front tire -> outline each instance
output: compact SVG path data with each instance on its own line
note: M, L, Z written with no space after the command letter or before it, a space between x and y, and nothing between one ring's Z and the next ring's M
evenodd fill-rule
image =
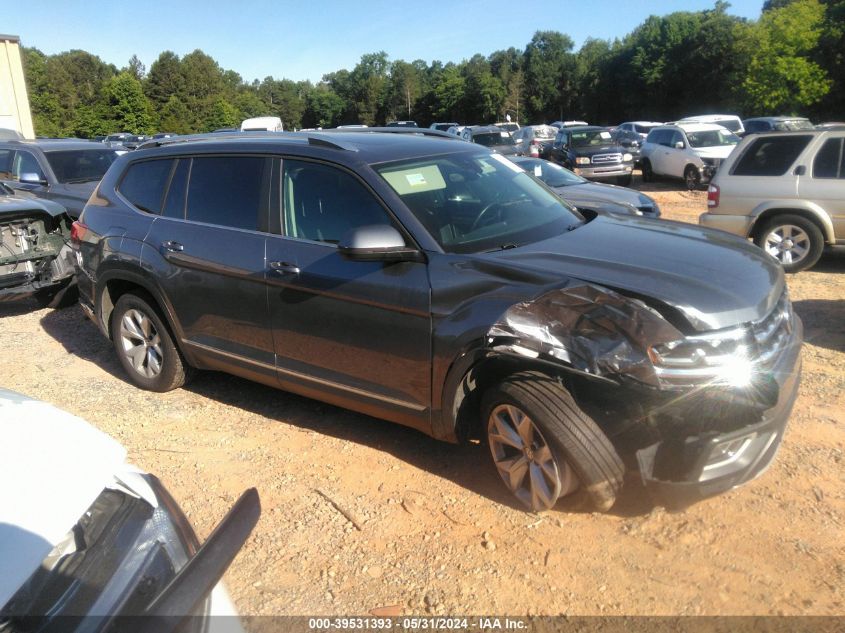
M796 273L810 268L817 263L822 254L824 247L824 237L821 231L815 223L801 216L789 214L781 214L768 221L757 234L754 241L761 248L780 262L786 273Z
M616 184L620 186L629 187L632 182L632 178L631 174L626 176L621 176L616 178Z
M517 499L533 511L542 511L553 507L559 498L570 497L574 507L592 510L608 510L614 503L624 477L623 462L603 431L580 409L569 392L555 379L539 372L520 372L509 377L485 393L481 409L487 432L486 437L495 466L506 486Z
M698 168L693 165L689 165L685 168L684 175L684 180L688 190L690 191L694 191L698 189L701 183L701 174Z
M652 182L656 179L650 162L648 159L644 159L642 163L641 172L642 170L642 179L644 183Z
M178 388L186 382L190 369L175 344L169 329L152 305L152 299L138 294L126 293L119 298L113 311L110 322L111 337L119 360L131 382L142 389L158 392L165 392Z

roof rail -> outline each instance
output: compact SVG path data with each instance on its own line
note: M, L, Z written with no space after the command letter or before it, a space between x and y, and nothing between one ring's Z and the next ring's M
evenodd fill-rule
M431 136L449 139L459 139L455 136L442 131L426 128L401 127L397 126L395 127L379 127L357 128L331 128L322 130L322 132L327 132L339 134L348 133L379 133L406 134L427 136Z

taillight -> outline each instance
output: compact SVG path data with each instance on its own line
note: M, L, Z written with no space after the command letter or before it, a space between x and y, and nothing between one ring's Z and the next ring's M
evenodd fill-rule
M88 227L79 221L77 220L72 223L71 230L71 242L78 244L83 240L85 236L88 231Z
M708 199L707 203L709 208L714 208L719 205L720 193L720 188L716 185L710 184L708 188Z

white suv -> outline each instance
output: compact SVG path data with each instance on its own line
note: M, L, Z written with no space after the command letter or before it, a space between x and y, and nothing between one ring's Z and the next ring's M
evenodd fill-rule
M641 149L642 176L645 182L652 181L656 175L683 179L690 190L697 188L701 183L709 182L722 160L728 157L740 140L737 136L722 126L713 124L685 124L656 127L650 131Z
M708 212L700 216L700 224L752 238L755 243L781 262L785 271L793 273L809 268L817 262L826 245L845 245L845 128L829 130L808 130L756 134L746 137L717 173L708 190Z

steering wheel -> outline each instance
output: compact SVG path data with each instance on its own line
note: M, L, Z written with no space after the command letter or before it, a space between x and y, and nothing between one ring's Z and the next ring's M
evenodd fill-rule
M470 233L480 227L485 216L491 215L494 209L501 213L505 205L502 203L494 201L485 206L480 212L472 224L469 230Z

